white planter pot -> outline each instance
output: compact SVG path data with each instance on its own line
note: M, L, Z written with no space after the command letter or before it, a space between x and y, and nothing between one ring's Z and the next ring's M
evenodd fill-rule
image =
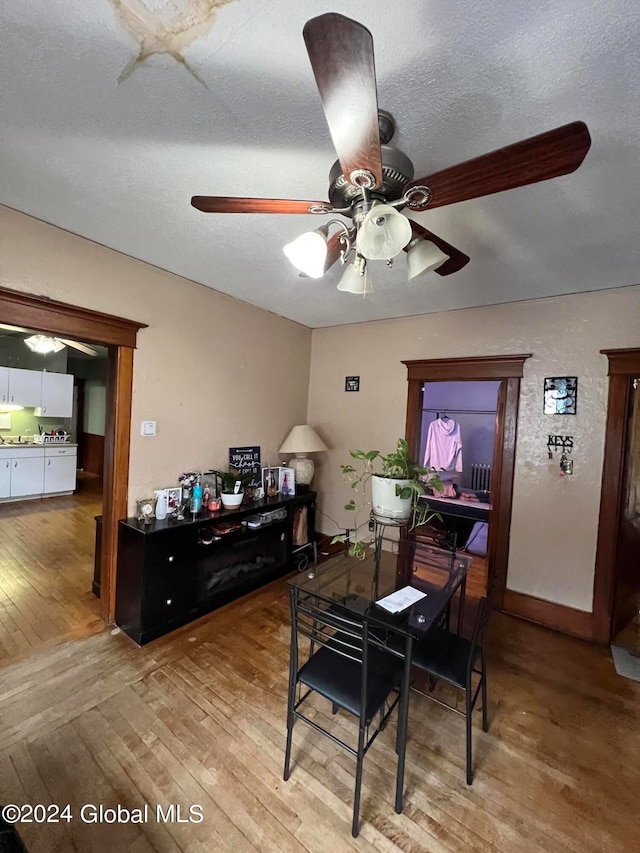
M407 479L397 479L385 478L375 475L371 479L373 514L381 520L388 519L394 521L408 520L411 514L412 498L401 499L396 493L396 485L403 487L410 484L411 480Z
M225 509L232 509L240 507L244 496L243 492L236 494L230 493L226 493L222 492L221 495L222 502Z

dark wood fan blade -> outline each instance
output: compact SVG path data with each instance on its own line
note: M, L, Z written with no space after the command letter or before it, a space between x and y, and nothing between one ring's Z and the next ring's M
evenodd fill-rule
M192 206L204 212L221 213L253 213L276 214L294 214L327 213L333 210L332 206L329 202L317 201L308 201L281 199L270 199L231 197L194 196L191 200Z
M470 259L467 255L418 223L410 219L413 234L421 237L434 243L442 251L450 258L433 271L439 275L444 276L457 272L469 263Z
M333 142L345 177L358 186L357 170L366 170L373 175L376 187L382 183L382 173L373 41L370 31L360 23L336 13L327 13L308 21L302 31Z
M427 186L433 195L427 203L409 206L413 210L425 210L530 184L573 172L583 162L591 143L589 132L584 122L577 121L497 150L421 179L412 181L405 188L405 192L413 186Z
M341 232L337 232L329 236L327 243L327 256L324 267L324 271L325 273L339 260L343 246L342 245L339 238Z

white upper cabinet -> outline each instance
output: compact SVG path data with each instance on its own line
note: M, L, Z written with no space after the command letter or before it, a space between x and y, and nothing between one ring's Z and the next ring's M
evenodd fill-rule
M0 403L8 403L9 401L8 397L9 393L9 367L0 367Z
M21 405L26 408L37 407L41 405L42 383L42 379L43 373L39 371L16 368L9 368L8 372L9 374L8 403Z
M42 373L41 402L40 408L34 413L38 416L72 418L73 400L73 374Z

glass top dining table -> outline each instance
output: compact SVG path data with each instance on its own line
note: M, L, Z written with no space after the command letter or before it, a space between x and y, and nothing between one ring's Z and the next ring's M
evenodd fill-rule
M401 540L396 555L386 552L362 561L344 556L335 557L315 569L305 570L288 581L297 590L322 598L343 609L367 620L371 628L384 628L392 639L392 652L405 658L398 721L398 764L395 809L399 814L402 810L405 750L407 738L411 659L414 642L422 639L446 611L456 592L460 589L460 605L458 611L458 630L462 622L467 572L472 561L472 557L411 540ZM376 602L406 585L427 594L410 607L398 613L389 613Z

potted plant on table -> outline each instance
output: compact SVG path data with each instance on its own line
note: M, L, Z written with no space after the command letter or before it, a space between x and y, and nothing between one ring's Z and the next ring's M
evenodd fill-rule
M384 455L376 450L369 451L355 450L349 452L355 463L341 466L342 473L358 496L345 504L345 509L352 512L354 537L344 534L334 537L333 542L348 542L348 554L364 560L367 548L373 544L373 537L359 539L358 530L371 519L383 523L405 526L410 530L427 523L438 514L430 510L428 504L419 500L428 488L441 493L443 489L442 481L433 468L423 467L410 458L407 440L400 438L394 452ZM371 486L371 498L367 497Z
M219 478L222 483L221 499L225 509L239 508L243 501L245 489L250 483L254 475L252 471L244 472L240 472L232 468L227 472L216 470L212 472Z

